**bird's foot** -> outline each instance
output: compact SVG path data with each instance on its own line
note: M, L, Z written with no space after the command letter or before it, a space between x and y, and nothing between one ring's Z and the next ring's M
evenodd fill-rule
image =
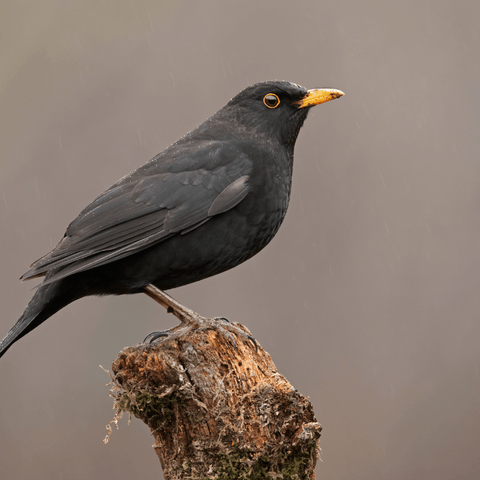
M193 331L199 331L214 330L228 339L235 349L237 348L236 336L241 339L247 344L249 340L254 346L256 351L258 351L258 346L256 340L251 335L236 324L231 322L226 317L220 317L208 318L195 314L195 316L183 317L181 324L169 330L152 332L146 336L143 342L151 344L160 339L167 338L177 338Z
M250 340L254 346L256 351L258 351L258 346L255 338L245 331L238 326L239 324L230 322L226 317L215 317L211 319L207 319L202 317L204 321L205 320L212 322L216 322L216 329L222 333L230 339L234 347L237 348L236 342L232 334L236 335L240 338L246 343ZM210 328L207 325L206 329Z
M228 322L232 327L236 329L235 333L237 333L246 343L248 339L250 341L255 345L255 350L258 351L258 345L254 337L250 335L246 332L242 330L237 326L231 322L225 317L216 317L212 320L222 320ZM236 347L235 342L234 342L234 346ZM234 341L233 338L231 339Z
M257 352L258 348L255 339L241 328L224 317L215 317L211 319L201 316L192 310L182 305L169 295L155 286L150 284L144 287L145 293L166 308L168 313L172 313L180 320L181 324L169 330L163 331L153 332L146 336L144 343L151 343L163 337L170 337L186 334L195 330L215 330L229 339L235 349L237 345L233 335L237 336L245 342L251 341L254 345Z

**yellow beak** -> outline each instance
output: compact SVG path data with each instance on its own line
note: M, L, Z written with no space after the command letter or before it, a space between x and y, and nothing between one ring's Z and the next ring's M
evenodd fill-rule
M344 92L334 89L312 89L307 91L307 95L301 100L293 103L300 108L311 107L335 99L344 95Z

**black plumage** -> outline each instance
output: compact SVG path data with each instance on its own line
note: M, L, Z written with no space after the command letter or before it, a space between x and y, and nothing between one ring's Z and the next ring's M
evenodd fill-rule
M256 84L245 89L214 115L140 168L120 180L94 200L68 227L63 238L52 251L32 264L31 269L22 276L22 280L45 276L22 316L0 344L0 357L16 341L72 301L88 295L144 293L149 285L165 290L188 284L228 270L258 253L275 235L286 213L291 189L294 145L299 131L311 106L336 98L344 93L334 90L309 90L288 82L273 81Z

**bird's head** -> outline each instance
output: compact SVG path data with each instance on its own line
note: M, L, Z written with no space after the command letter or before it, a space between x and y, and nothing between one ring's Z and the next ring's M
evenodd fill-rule
M300 129L304 122L311 107L345 95L342 91L331 89L318 89L308 90L299 85L284 81L269 81L251 85L238 94L222 109L224 114L228 116L237 123L254 132L278 139L282 143L293 147Z

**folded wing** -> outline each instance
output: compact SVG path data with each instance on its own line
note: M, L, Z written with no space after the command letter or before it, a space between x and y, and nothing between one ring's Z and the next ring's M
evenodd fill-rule
M234 162L227 162L222 154L222 144L214 146L210 144L203 151L197 151L189 170L187 158L157 160L155 165L149 169L142 168L126 177L102 194L84 210L68 227L64 237L50 253L35 262L21 278L23 280L43 276L52 270L59 270L42 284L51 283L67 276L118 260L163 241L176 234L187 234L213 217L237 206L249 192L249 174L251 170L251 163L247 156L239 152ZM183 164L183 171L176 171L179 163Z

